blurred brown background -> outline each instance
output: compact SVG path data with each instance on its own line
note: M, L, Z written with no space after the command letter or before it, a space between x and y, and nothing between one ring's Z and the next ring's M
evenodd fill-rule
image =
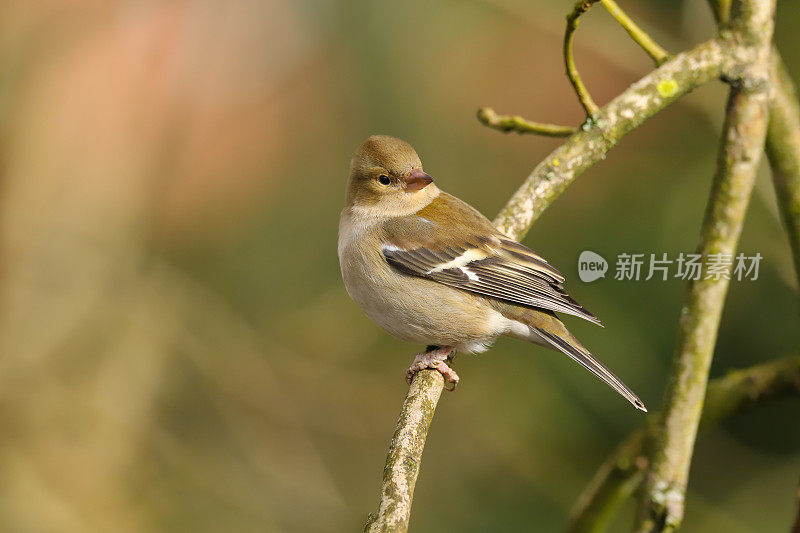
M582 117L561 65L561 34L571 0L374 1L364 0L171 1L5 0L0 9L0 530L12 532L159 531L357 531L375 505L384 457L406 387L402 374L416 349L381 332L348 300L337 269L336 234L350 155L369 133L389 133L412 142L439 185L493 216L532 168L558 141L503 135L478 125L474 111L483 104L543 121L578 124ZM416 493L412 528L416 531L554 531L564 524L571 504L615 443L645 420L622 399L567 359L519 341L501 341L485 356L459 358L462 387L443 398L431 432ZM703 88L644 125L554 204L525 241L566 273L570 292L605 321L605 330L568 319L575 333L634 388L652 410L660 407L684 286L680 281L580 283L576 275L577 255L586 248L603 254L693 251L710 182L725 91L716 85ZM797 399L765 406L702 435L696 450L685 531L786 531L793 515L800 456ZM733 283L712 374L797 351L800 334L795 284L767 173L763 173L750 211L741 250L764 255L759 281ZM651 68L650 62L599 7L584 19L577 38L579 66L596 100L602 104ZM713 22L702 0L621 3L665 46L676 52L713 35ZM800 74L799 13L788 0L779 4L777 39L791 72ZM630 526L631 508L615 524L622 532Z

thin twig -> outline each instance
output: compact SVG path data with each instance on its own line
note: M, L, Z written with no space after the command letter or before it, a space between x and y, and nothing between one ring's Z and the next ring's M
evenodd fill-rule
M606 9L626 31L631 37L653 60L657 66L662 64L669 59L670 55L666 50L659 45L624 12L614 0L600 0L603 5Z
M666 394L663 423L653 451L650 471L646 479L636 532L672 531L681 525L683 515L685 494L692 455L720 320L729 282L726 278L706 275L704 279L692 282L681 316L671 378ZM769 55L773 23L774 2L758 0L742 0L734 5L731 19L736 27L735 42L741 43L745 63L740 70L741 78L735 81L731 89L716 173L702 228L698 252L705 257L715 254L731 258L736 250L764 144L768 119Z
M581 78L574 61L574 34L578 26L580 16L587 12L594 4L600 1L605 8L626 31L635 42L653 59L658 67L670 58L670 54L658 44L620 8L618 4L613 0L579 0L574 6L572 11L566 17L567 21L563 45L563 53L567 76L573 87L590 121L595 118L599 108L592 98Z
M551 124L532 122L518 115L499 115L491 108L486 107L478 110L477 115L480 122L486 126L501 131L505 133L514 131L519 134L533 134L550 137L568 137L576 132L575 128L564 126Z
M571 533L593 532L598 533L606 530L611 520L626 499L632 496L643 478L647 462L646 449L655 432L660 414L653 414L647 426L631 433L601 466L573 509L567 531ZM790 396L800 396L800 357L793 356L734 371L709 382L700 423L700 429L708 428L732 416L772 400Z
M597 0L579 0L574 6L572 11L567 15L566 20L567 21L563 45L563 53L567 77L573 86L578 98L586 113L588 118L593 119L600 109L591 97L582 80L575 64L573 48L574 34L577 29L579 21L579 17L589 9Z
M718 26L721 26L727 23L729 18L731 5L731 0L707 0L710 6L715 20Z

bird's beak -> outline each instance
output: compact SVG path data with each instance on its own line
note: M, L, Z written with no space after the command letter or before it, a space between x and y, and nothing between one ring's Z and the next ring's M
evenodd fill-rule
M431 176L419 169L413 169L405 175L405 192L415 192L422 189L434 181Z

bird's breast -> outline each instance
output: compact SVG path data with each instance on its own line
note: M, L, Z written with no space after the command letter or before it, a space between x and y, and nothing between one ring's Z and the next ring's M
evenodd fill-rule
M433 281L404 274L392 269L383 256L379 238L366 232L357 238L350 238L340 235L339 246L339 257L343 280L348 294L372 320L396 337L411 342L426 344L463 346L467 344L478 346L482 342L503 333L507 327L507 320L490 306L474 295Z

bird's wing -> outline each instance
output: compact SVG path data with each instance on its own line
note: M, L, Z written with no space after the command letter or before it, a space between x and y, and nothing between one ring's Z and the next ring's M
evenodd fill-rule
M500 234L486 218L467 204L444 192L429 206L412 216L389 220L383 227L383 255L391 266L406 274L425 278L466 291L528 307L535 307L578 316L600 325L597 318L568 295L563 288L564 278L561 273L529 248Z

